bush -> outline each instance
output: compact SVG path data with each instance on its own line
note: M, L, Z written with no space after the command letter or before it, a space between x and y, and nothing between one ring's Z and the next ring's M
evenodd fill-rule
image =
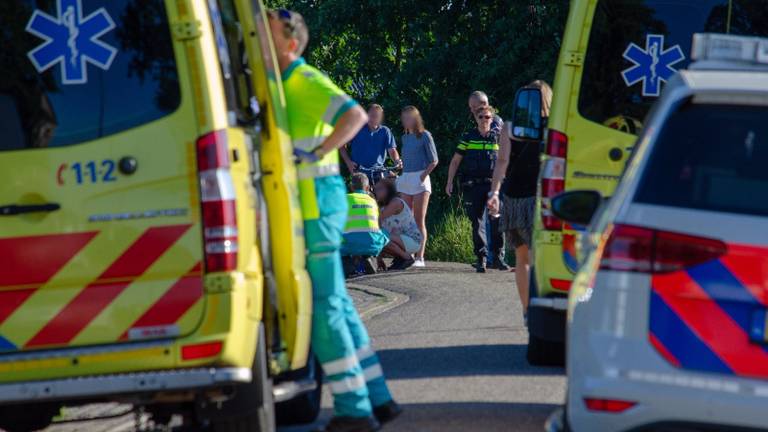
M449 262L472 263L475 259L472 244L471 223L462 209L454 206L446 206L442 209L436 208L430 210L435 216L428 224L429 234L426 255L429 260Z

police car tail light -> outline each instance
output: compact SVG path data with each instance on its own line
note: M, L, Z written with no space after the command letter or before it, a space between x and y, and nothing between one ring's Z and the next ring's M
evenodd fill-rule
M235 270L237 263L238 239L238 233L234 184L229 169L230 165L226 133L225 131L216 131L199 138L197 142L198 172L201 194L205 258L207 272L221 272Z
M601 269L654 274L676 272L717 258L727 253L727 245L719 240L633 226L625 225L615 225L612 229L605 244L601 262Z
M610 413L621 413L637 405L637 402L613 399L589 398L584 398L585 404L588 410L592 411Z
M565 177L568 140L566 135L558 131L550 129L546 147L546 153L548 157L542 168L542 182L541 186L542 202L542 222L546 230L561 230L563 225L561 221L553 215L551 208L551 199L561 193L565 190Z

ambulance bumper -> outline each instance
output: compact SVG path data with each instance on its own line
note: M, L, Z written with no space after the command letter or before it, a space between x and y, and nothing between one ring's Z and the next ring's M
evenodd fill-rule
M248 368L198 368L189 369L95 376L64 379L0 384L0 404L18 403L32 401L84 398L96 398L114 395L186 390L252 382L252 371Z

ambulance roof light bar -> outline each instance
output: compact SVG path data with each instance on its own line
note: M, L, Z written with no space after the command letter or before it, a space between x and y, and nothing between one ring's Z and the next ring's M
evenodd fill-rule
M691 60L699 62L736 63L744 65L761 66L768 65L768 38L753 37L711 33L696 33L693 37L693 43L691 53Z

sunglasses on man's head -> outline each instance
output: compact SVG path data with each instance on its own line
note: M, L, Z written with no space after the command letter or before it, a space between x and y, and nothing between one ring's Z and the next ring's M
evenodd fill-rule
M293 22L293 14L289 10L282 8L273 11L276 16L285 26L289 30L291 34L295 33L296 28Z
M477 117L478 119L482 119L489 120L493 118L492 116L488 115L478 115Z

